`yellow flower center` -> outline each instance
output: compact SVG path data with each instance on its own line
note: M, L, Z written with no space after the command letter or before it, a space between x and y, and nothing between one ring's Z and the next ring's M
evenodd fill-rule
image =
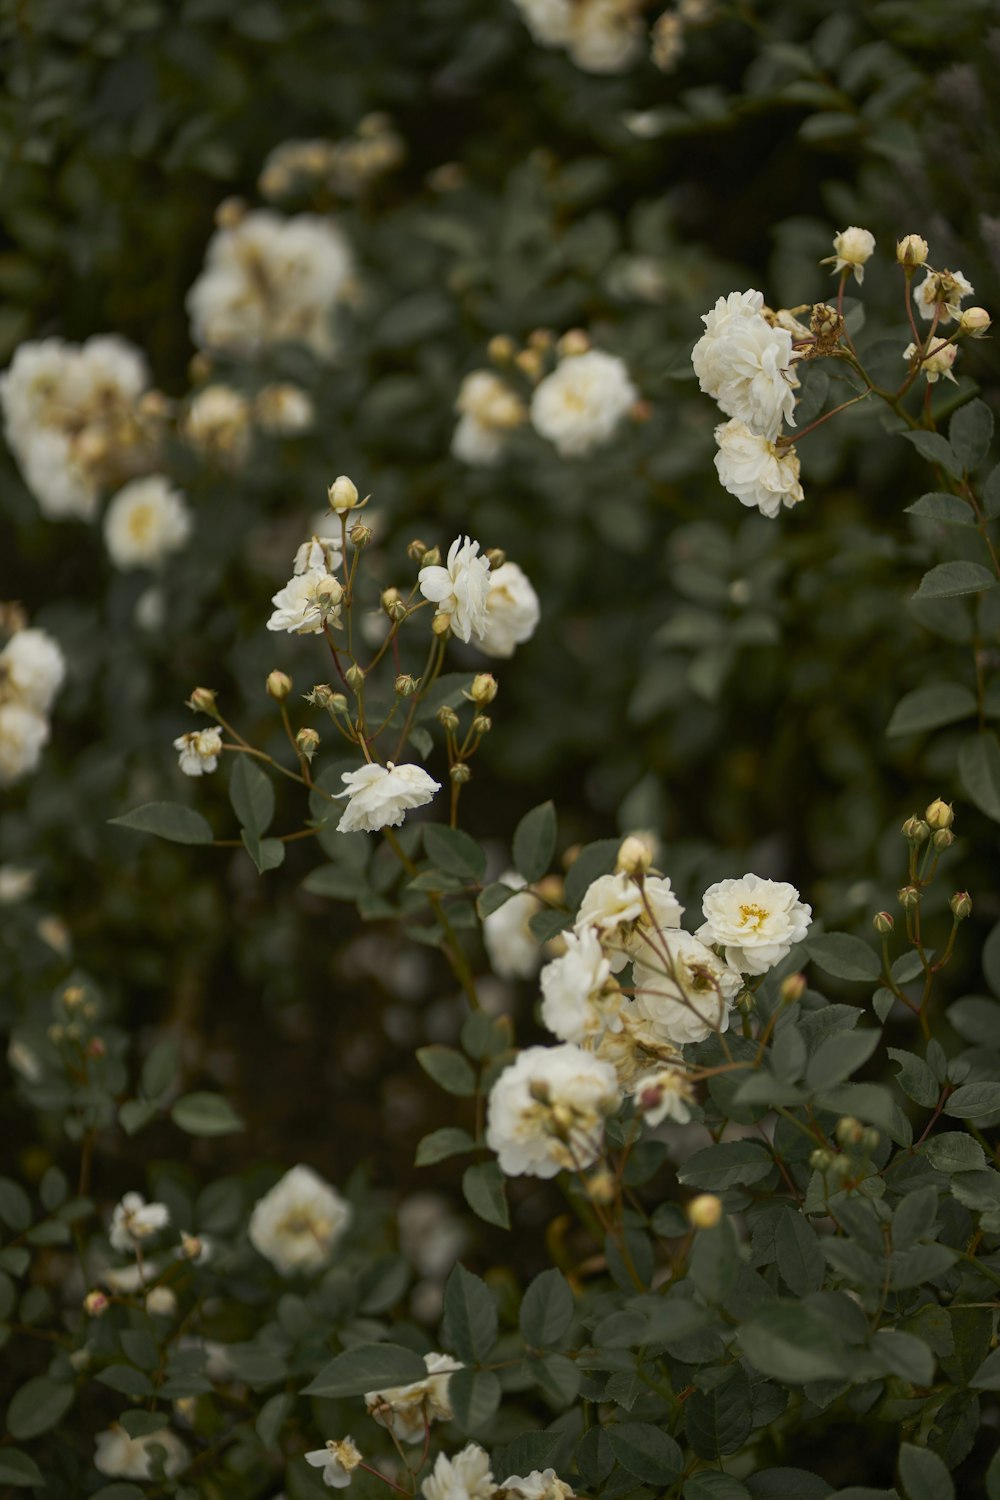
M139 543L144 542L149 536L154 524L155 516L153 507L149 505L138 505L130 513L127 520L128 533L133 540Z
M743 904L740 908L740 925L744 927L750 927L753 931L757 931L770 914L767 910L754 904Z

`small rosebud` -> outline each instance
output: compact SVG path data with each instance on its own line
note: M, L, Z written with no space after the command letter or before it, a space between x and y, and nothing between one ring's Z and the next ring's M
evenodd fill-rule
M570 357L583 354L589 351L591 347L591 342L589 336L584 330L578 328L567 331L557 342L557 352L560 357Z
M202 1254L204 1247L202 1240L198 1237L181 1231L181 1244L179 1253L181 1258L192 1261L197 1261Z
M311 762L320 744L320 736L315 730L309 727L303 727L297 733L295 737L296 746L307 761Z
M315 590L315 596L326 608L331 609L338 607L343 598L343 588L337 579L332 576L325 576L317 584Z
M934 799L927 808L924 815L926 822L933 831L950 828L954 821L954 814L952 805L947 803L940 799Z
M459 722L458 716L452 708L444 704L437 712L436 716L439 722L446 731L453 732L458 728Z
M942 851L950 847L955 841L955 835L951 829L946 828L937 830L932 836L931 843L935 850Z
M807 987L807 980L805 975L800 972L785 977L781 983L779 991L780 1000L783 1005L790 1005L798 1003L806 993Z
M472 732L478 736L481 736L491 731L492 727L492 719L484 715L477 715L472 722Z
M215 212L215 225L221 229L233 229L241 223L247 211L247 204L243 198L236 196L230 196L221 201Z
M953 894L949 902L950 909L956 922L967 919L971 914L973 905L969 892L961 891Z
M926 822L914 814L903 823L901 831L906 838L912 843L919 844L925 841L929 836L930 831Z
M349 533L350 540L355 547L360 549L368 545L372 539L373 533L372 528L362 523L358 522L351 529Z
M428 550L426 545L421 539L413 539L407 546L407 554L411 561L424 565L426 556Z
M989 330L992 320L987 310L983 307L975 306L961 312L959 320L960 331L975 337L983 337Z
M401 674L394 680L394 692L401 697L410 697L417 691L421 681L409 674Z
M80 985L71 985L64 990L61 997L64 1008L71 1013L77 1010L85 1003L85 991Z
M899 902L904 909L909 910L916 908L919 904L921 898L920 891L916 886L908 885L900 889L897 894Z
M718 1225L723 1215L723 1206L720 1198L715 1194L703 1193L690 1200L686 1207L686 1213L689 1221L695 1229L709 1229Z
M624 839L619 848L616 860L616 871L633 877L645 875L652 865L653 853L649 843L637 835L629 835Z
M428 567L441 565L441 553L439 547L435 546L425 550L422 559L422 565Z
M366 675L364 669L354 662L345 671L344 676L347 683L350 687L356 691L363 687Z
M838 1154L833 1157L830 1167L830 1171L836 1176L843 1179L849 1177L853 1169L849 1157L843 1154Z
M544 328L537 328L528 335L528 343L529 347L544 353L552 347L555 341L555 336L552 330Z
M864 1151L869 1154L875 1150L878 1146L880 1141L880 1135L878 1131L872 1127L867 1127L862 1131L861 1145Z
M894 929L894 919L892 915L885 911L880 911L873 917L873 925L875 932L882 936L888 936Z
M834 1133L837 1142L842 1146L861 1144L864 1128L859 1120L851 1116L846 1116L838 1120Z
M817 1148L811 1154L809 1160L810 1167L814 1170L825 1173L830 1169L833 1159L832 1153L823 1148Z
M490 548L485 551L484 555L489 562L491 571L495 571L504 565L506 561L506 554L501 548Z
M335 695L332 688L329 684L316 684L308 694L304 695L306 701L313 705L328 709Z
M268 695L277 702L284 702L292 691L293 683L289 675L281 670L275 669L270 672L266 680L266 688Z
M439 612L434 615L432 619L431 626L433 634L440 637L445 637L450 633L451 625L449 614Z
M186 705L194 711L214 715L216 711L216 705L217 693L213 690L198 686L192 693Z
M463 763L459 763L451 767L449 774L452 782L459 785L467 783L471 778L471 770L467 764Z
M105 1293L97 1288L87 1294L83 1301L83 1308L86 1314L91 1317L102 1317L110 1305L109 1299Z
M151 1289L147 1294L145 1300L145 1311L152 1315L171 1317L176 1313L178 1303L176 1295L168 1286L158 1286Z
M328 502L330 506L338 515L343 516L358 505L359 499L359 492L353 482L346 475L340 475L328 489Z
M587 1196L592 1201L603 1205L612 1203L616 1195L616 1181L614 1175L606 1169L597 1172L585 1179L584 1185Z
M487 353L490 360L494 363L501 366L509 364L514 358L516 353L516 346L512 338L505 334L498 334L491 338L487 346Z
M65 1041L67 1033L67 1028L57 1023L53 1023L48 1026L47 1031L47 1036L50 1042L55 1046L59 1046Z
M491 673L479 673L474 678L468 696L470 700L480 706L486 706L494 700L497 694L498 686L496 679Z
M896 244L896 256L898 263L906 267L919 267L926 262L929 252L928 242L921 236L914 234L907 234Z
M516 356L514 362L519 370L531 381L537 381L541 376L544 368L544 364L541 356L535 349L527 348L521 350Z
M86 1048L86 1055L91 1058L98 1060L106 1056L107 1050L107 1045L103 1038L96 1036L89 1039Z
M382 609L391 616L391 612L392 606L398 602L402 602L402 596L398 588L394 587L384 589L380 597L380 604Z

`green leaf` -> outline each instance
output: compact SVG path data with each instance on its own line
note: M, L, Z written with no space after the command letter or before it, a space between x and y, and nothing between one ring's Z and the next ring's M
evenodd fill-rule
M789 1290L797 1296L803 1297L822 1288L824 1277L825 1261L816 1235L805 1216L785 1204L781 1210L775 1227L774 1240L778 1270Z
M558 1269L549 1269L536 1276L525 1293L519 1313L519 1326L526 1343L536 1348L547 1348L559 1344L571 1326L574 1313L574 1298L567 1281Z
M706 1392L695 1390L684 1404L686 1432L693 1449L701 1458L712 1459L736 1452L743 1446L753 1427L751 1385L743 1369L738 1367L730 1377Z
M806 1073L806 1083L811 1090L828 1089L842 1083L867 1061L881 1038L881 1031L872 1029L841 1032L829 1037L821 1043L809 1061Z
M692 1154L678 1171L678 1180L685 1185L718 1192L739 1184L751 1185L767 1176L774 1166L773 1156L761 1143L750 1141L734 1141L704 1148Z
M155 1432L161 1432L164 1427L164 1414L162 1410L151 1412L139 1409L134 1409L121 1413L117 1419L119 1423L128 1433L131 1438L148 1436Z
M289 1393L281 1392L269 1398L264 1404L254 1421L254 1429L265 1449L278 1451L280 1435L288 1419L295 1400Z
M986 516L991 519L995 519L1000 516L1000 464L991 471L983 490L983 506Z
M24 1189L12 1179L0 1176L0 1220L7 1224L9 1228L19 1233L26 1229L32 1221L32 1211L30 1199Z
M56 1426L74 1402L75 1390L72 1384L56 1381L46 1376L39 1376L29 1380L16 1391L7 1408L6 1421L7 1428L14 1440L24 1440L36 1437Z
M120 1363L111 1365L100 1371L94 1378L100 1383L119 1394L138 1400L145 1399L154 1394L154 1388L148 1376L130 1365Z
M899 1459L899 1476L908 1500L954 1500L955 1494L954 1486L946 1465L936 1453L929 1449L905 1442L901 1445Z
M170 1112L172 1121L186 1133L197 1136L216 1136L242 1131L246 1125L223 1096L209 1092L195 1092L183 1096L173 1105Z
M926 1343L910 1334L894 1330L886 1330L878 1333L872 1340L871 1349L884 1371L898 1376L917 1386L928 1387L933 1383L935 1364L934 1355Z
M715 1303L724 1302L730 1293L740 1268L740 1258L732 1223L724 1217L716 1226L698 1231L691 1251L690 1264L690 1277L707 1301Z
M467 1131L456 1127L443 1127L423 1137L416 1148L415 1166L427 1166L456 1155L476 1149L475 1141Z
M697 1473L685 1481L682 1492L683 1500L751 1500L750 1492L740 1481L724 1473L705 1470Z
M806 941L806 950L810 958L826 973L838 978L861 982L877 982L881 973L881 962L874 950L863 940L849 934L836 932L819 935Z
M109 821L113 825L144 833L149 833L173 842L189 845L211 844L214 836L210 825L200 813L181 804L166 802L152 802L138 807Z
M229 783L229 796L231 804L243 829L259 838L265 833L273 820L275 809L275 794L271 780L250 755L236 755Z
M491 1371L463 1368L450 1377L448 1388L448 1400L453 1410L457 1422L467 1435L479 1429L492 1418L500 1405L501 1389L498 1377Z
M954 597L984 592L994 587L996 580L993 574L983 565L967 561L953 561L937 565L924 574L919 586L912 599L919 600Z
M892 1242L894 1248L901 1249L931 1235L935 1224L939 1200L937 1188L932 1184L922 1188L917 1188L906 1195L895 1209L892 1224Z
M963 1132L949 1131L931 1137L923 1148L933 1167L937 1170L948 1175L959 1172L983 1170L986 1165L986 1158L982 1147L970 1136Z
M967 996L953 1003L947 1010L947 1020L963 1038L979 1046L994 1048L1000 1047L1000 1004L993 1000L975 996Z
M940 522L974 527L976 523L975 515L970 505L956 495L940 492L932 492L924 495L905 508L906 512L925 518Z
M994 421L992 412L987 404L981 400L974 399L958 409L953 415L949 427L948 440L956 456L966 470L974 470L988 453L993 434Z
M599 877L614 870L621 839L604 839L584 846L570 867L565 879L565 901L570 911L575 913L587 888Z
M525 1476L535 1469L542 1469L548 1465L548 1461L560 1440L558 1432L534 1431L522 1435L493 1449L490 1467L499 1482L514 1475Z
M302 883L302 888L311 893L339 900L354 901L366 888L364 877L357 869L339 863L331 862L319 866L307 874Z
M942 435L922 430L903 431L899 435L911 443L926 460L942 467L955 478L962 478L962 463L947 440Z
M515 830L512 847L514 867L529 883L539 879L547 873L555 849L557 830L555 805L549 800L528 812L520 821Z
M683 1454L677 1442L660 1428L648 1423L630 1422L606 1425L605 1431L614 1456L629 1473L645 1482L658 1486L668 1486L674 1483L683 1470Z
M241 832L241 839L259 874L263 874L282 865L286 854L286 845L278 838L262 838L244 827Z
M19 1450L3 1446L0 1450L0 1482L14 1488L24 1488L45 1485L44 1477L32 1458Z
M465 1363L480 1363L488 1356L496 1341L498 1330L498 1320L496 1304L485 1282L458 1263L453 1269L446 1284L444 1298L444 1336L459 1360Z
M486 855L475 840L461 830L437 824L426 824L423 830L424 850L435 867L447 873L477 882L481 880L486 868Z
M1000 922L991 929L986 939L982 952L982 960L983 973L991 990L1000 998Z
M569 921L568 913L561 909L543 909L530 916L528 923L529 929L533 936L541 943L547 942L565 929Z
M801 1384L817 1380L841 1378L851 1373L850 1361L828 1323L821 1319L800 1301L774 1299L759 1304L737 1330L737 1339L748 1359L762 1374L783 1382Z
M460 1097L469 1097L476 1093L476 1075L469 1061L456 1049L436 1044L416 1049L416 1058L421 1067L435 1083L447 1093Z
M959 754L959 770L962 782L969 797L980 810L995 821L1000 821L1000 746L994 733L985 732L970 737L963 741Z
M495 1161L487 1161L467 1168L463 1174L462 1189L466 1201L475 1213L486 1222L505 1229L511 1228L503 1175Z
M907 1096L924 1107L932 1108L936 1106L940 1090L934 1074L924 1061L914 1054L902 1049L887 1048L887 1056L901 1065L896 1081Z
M323 1368L310 1384L303 1388L302 1394L332 1398L363 1395L368 1392L387 1389L423 1380L427 1374L427 1367L422 1356L402 1346L390 1343L360 1346L343 1352Z
M1000 1390L1000 1348L992 1351L978 1367L970 1378L968 1383L973 1389L994 1390Z
M178 1071L179 1047L174 1037L166 1037L156 1044L148 1055L142 1067L141 1078L142 1091L148 1099L155 1100L173 1084Z
M476 905L478 914L482 920L500 909L511 897L517 893L514 888L503 882L494 882L483 889L477 898Z
M978 1120L1000 1110L1000 1083L990 1082L979 1082L960 1086L949 1097L944 1106L944 1113L950 1117L973 1120Z
M977 715L977 701L973 691L957 683L943 683L917 689L906 694L895 707L886 730L888 736L912 735Z

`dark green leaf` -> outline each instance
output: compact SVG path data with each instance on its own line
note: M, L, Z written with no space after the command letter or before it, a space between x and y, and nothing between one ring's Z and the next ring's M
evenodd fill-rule
M586 845L577 856L567 873L565 884L565 901L570 911L575 913L586 890L595 879L614 870L621 841L617 839L605 839Z
M463 1174L462 1189L466 1201L476 1214L485 1221L509 1230L510 1222L503 1175L494 1160L467 1167Z
M135 831L152 834L170 841L189 845L210 844L213 840L212 830L206 819L198 812L181 804L165 802L153 802L138 807L125 814L109 820L111 824Z
M995 734L991 732L984 732L964 739L959 752L959 770L963 785L969 797L982 812L995 821L1000 821L1000 745Z
M501 908L516 892L514 888L502 882L494 882L483 889L477 898L476 905L480 918L485 918Z
M874 950L864 940L845 933L827 933L807 940L806 950L810 958L825 972L837 978L856 981L876 982L881 973L881 962Z
M844 1081L868 1060L882 1036L880 1031L872 1029L841 1032L830 1037L821 1043L809 1061L806 1073L806 1082L810 1089L814 1090L831 1088Z
M111 1365L100 1371L95 1377L97 1381L118 1393L136 1400L144 1400L154 1393L154 1388L148 1376L130 1365L120 1363Z
M555 848L557 829L555 807L550 800L529 811L517 825L513 840L513 863L518 872L529 883L540 879L548 870Z
M369 1391L381 1390L414 1383L426 1378L427 1370L423 1357L411 1350L391 1343L365 1345L345 1351L324 1367L309 1385L303 1388L302 1394L322 1396L331 1398L362 1395Z
M498 1377L491 1371L463 1368L451 1376L448 1389L448 1398L458 1424L466 1434L472 1434L493 1417L500 1403L501 1389Z
M970 1378L968 1383L973 1389L992 1390L1000 1390L1000 1349L996 1349L986 1357Z
M569 922L568 913L560 909L544 909L535 913L529 918L528 927L534 937L541 943L545 943L563 931Z
M988 1082L980 1082L960 1086L949 1097L944 1106L944 1114L954 1118L977 1120L1000 1110L1000 1083Z
M904 1442L901 1446L899 1458L899 1475L908 1500L954 1500L955 1492L951 1477L946 1466L938 1455L929 1449Z
M478 844L465 832L438 824L426 824L423 830L424 849L428 857L437 868L447 873L477 882L481 880L486 868L486 856Z
M30 1199L24 1189L12 1179L0 1176L0 1220L7 1224L9 1228L20 1234L32 1221L32 1211Z
M532 1282L524 1295L519 1314L520 1329L526 1343L536 1348L546 1348L557 1345L567 1332L572 1322L574 1310L574 1299L568 1284L560 1271L553 1268L540 1273Z
M438 1044L417 1048L416 1057L422 1069L447 1093L461 1097L472 1096L476 1090L476 1075L469 1061L455 1049Z
M775 1165L771 1154L761 1143L750 1141L734 1141L701 1149L688 1158L678 1172L678 1180L685 1185L718 1192L739 1184L749 1185L765 1178Z
M488 1356L496 1341L499 1326L496 1305L486 1283L459 1263L455 1265L447 1281L444 1297L444 1337L458 1358L465 1363L480 1363Z
M888 736L912 735L977 715L977 701L975 695L969 688L957 683L943 683L910 691L897 703L886 730Z
M278 838L262 838L245 827L241 832L242 842L257 870L259 875L283 865L286 853L286 845Z
M0 1482L14 1488L25 1488L37 1485L41 1486L45 1483L43 1475L32 1458L19 1450L3 1446L0 1450ZM141 1491L136 1492L141 1495Z
M245 1128L244 1123L223 1096L208 1092L195 1092L179 1098L170 1110L171 1118L176 1125L187 1133L196 1136L217 1136L241 1131Z
M265 1448L271 1450L278 1450L280 1435L287 1422L295 1399L287 1393L281 1392L271 1397L266 1401L255 1419L254 1428L258 1437Z
M1000 1004L993 1000L974 996L968 996L954 1002L947 1010L947 1021L965 1039L979 1046L990 1048L1000 1048Z
M739 1451L753 1428L750 1381L738 1365L732 1376L706 1392L695 1390L684 1405L686 1432L691 1446L700 1457L711 1459Z
M468 1132L456 1127L443 1127L425 1136L418 1144L415 1161L416 1166L427 1166L455 1155L475 1149L475 1142Z
M697 1473L685 1481L682 1492L683 1500L750 1500L750 1493L740 1481L727 1474L705 1470Z
M617 1460L629 1473L646 1482L659 1487L673 1484L683 1470L683 1456L679 1445L662 1429L647 1422L609 1424L605 1430L612 1450Z
M937 565L924 574L917 590L911 598L915 600L946 598L985 592L995 586L996 578L984 565L968 561L953 561Z
M982 1170L986 1164L985 1154L982 1147L970 1136L963 1132L949 1131L931 1137L923 1148L934 1169L949 1175L957 1172Z
M922 1340L910 1334L894 1330L880 1331L873 1339L871 1348L882 1369L887 1373L894 1374L917 1386L928 1387L933 1383L935 1362L932 1351Z
M799 1301L776 1299L760 1303L737 1330L737 1339L748 1359L761 1373L779 1381L800 1384L818 1380L841 1378L851 1373L849 1360L830 1326Z
M491 1457L491 1470L499 1483L511 1476L525 1476L534 1470L545 1468L560 1439L557 1432L537 1431L523 1434L512 1441L494 1448Z
M73 1403L75 1392L73 1384L53 1380L47 1376L39 1376L29 1380L17 1390L11 1399L6 1414L7 1429L15 1440L24 1440L36 1437L57 1425Z
M911 443L926 460L943 468L954 477L960 478L962 474L962 463L948 442L942 435L923 430L902 431L899 435Z
M259 838L266 832L273 818L275 809L275 793L270 779L250 755L236 755L229 785L230 802L242 827Z
M974 527L976 523L975 514L970 505L956 495L940 492L932 492L922 496L904 509L909 513L936 521Z
M177 1041L172 1037L166 1037L155 1045L144 1062L141 1075L142 1090L148 1099L155 1100L173 1084L177 1075L179 1051Z
M303 889L315 894L341 900L353 901L366 889L364 877L359 871L344 864L334 863L326 863L311 871L302 882Z
M887 1055L901 1066L896 1080L905 1094L915 1102L931 1109L936 1106L940 1090L933 1073L924 1061L914 1054L898 1048L887 1048Z
M958 409L952 417L949 427L948 440L957 458L966 470L973 470L987 456L992 438L994 422L992 411L983 400L974 399Z
M780 1211L774 1233L774 1241L778 1270L789 1290L799 1297L821 1289L824 1277L825 1262L817 1237L805 1216L789 1206L785 1204Z

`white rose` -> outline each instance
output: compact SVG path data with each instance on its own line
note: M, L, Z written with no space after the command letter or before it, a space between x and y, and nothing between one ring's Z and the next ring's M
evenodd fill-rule
M313 1467L321 1469L324 1485L339 1488L347 1487L351 1482L354 1470L362 1463L362 1455L350 1436L340 1440L328 1440L323 1449L307 1452L304 1456L306 1462Z
M490 584L490 564L488 558L480 555L479 543L466 536L457 538L452 542L444 565L423 566L418 573L418 585L423 596L436 605L438 613L448 616L453 633L467 644L474 633L480 640L485 633L487 600Z
M311 398L306 391L290 383L267 385L257 395L254 406L254 414L262 430L272 436L292 436L307 430L313 425L315 418L315 409Z
M961 300L974 294L974 288L962 273L945 270L940 272L929 271L925 278L914 290L914 301L922 317L929 321L936 317L939 323L946 324L961 317Z
M323 566L295 573L285 586L272 597L273 611L267 622L268 630L300 634L323 633L325 624L340 629L342 622L339 608L343 593L341 585ZM299 549L296 559L296 568L303 550Z
M602 75L623 73L641 57L644 43L644 30L635 0L578 0L572 9L573 23L567 49L572 62L583 71Z
M835 255L824 260L821 264L833 263L833 275L851 269L859 286L863 282L864 266L873 254L876 242L873 234L867 230L854 225L836 234L833 242Z
M49 725L45 718L16 702L0 703L0 786L9 786L36 768L40 759L42 750L49 738Z
M367 764L357 771L343 773L341 777L348 789L334 796L350 799L336 828L339 832L376 831L387 826L398 826L403 822L406 810L428 804L441 787L423 769L411 763L397 765L389 761L386 766Z
M490 370L476 370L463 379L455 405L460 418L452 439L451 452L459 460L473 466L493 466L500 460L508 432L525 422L527 412L521 399L500 377Z
M520 891L495 911L483 919L483 938L493 972L502 979L529 978L537 972L541 962L541 946L528 927L529 919L539 911L541 904L536 896ZM512 870L500 877L502 883L516 889L525 885L525 881Z
M335 1189L307 1166L299 1165L287 1172L277 1184L256 1203L250 1217L248 1232L251 1245L283 1275L314 1274L330 1263L335 1247L350 1223L352 1212L350 1206Z
M542 380L533 393L530 410L532 423L540 436L553 443L561 457L580 457L609 442L622 419L637 399L638 394L621 359L600 350L590 350L585 353L563 358L554 371Z
M173 747L178 751L180 770L186 775L194 777L212 773L217 769L219 756L222 749L222 734L218 728L213 727L186 733L173 740Z
M147 1480L154 1476L154 1448L162 1449L164 1471L168 1477L181 1472L190 1461L189 1451L180 1438L166 1428L132 1439L125 1430L116 1423L111 1429L97 1434L94 1463L99 1472L108 1477Z
M485 625L478 647L484 654L496 658L510 658L518 645L522 644L532 637L540 618L540 607L537 594L524 572L516 563L506 562L490 573Z
M921 360L920 369L930 385L942 377L957 384L957 380L953 373L953 367L958 355L958 345L953 344L942 344L930 353ZM911 342L904 352L903 357L908 363L918 352L918 346Z
M488 1101L486 1142L497 1153L501 1170L508 1175L530 1175L548 1179L562 1170L580 1171L594 1163L602 1149L605 1117L617 1108L621 1097L613 1066L572 1044L566 1042L554 1047L535 1046L522 1051L515 1061L502 1072L492 1088Z
M154 474L127 483L111 500L104 519L104 537L113 564L124 570L139 567L154 568L183 546L190 534L192 524L189 510L180 492L173 488L165 475Z
M39 715L47 714L65 676L66 664L61 648L47 632L38 628L26 628L15 633L0 653L0 694Z
M426 1500L490 1500L497 1490L490 1468L489 1456L477 1443L470 1443L451 1459L442 1453L437 1456L432 1473L423 1481L421 1488Z
M679 1124L688 1124L692 1115L690 1107L694 1097L694 1086L682 1068L667 1066L643 1075L637 1082L634 1090L637 1106L647 1123L655 1127L668 1118Z
M678 929L648 937L634 963L635 1019L649 1024L658 1040L676 1046L704 1040L712 1031L728 1030L730 1009L742 986L741 974L726 964L698 938Z
M449 1399L450 1375L464 1367L449 1356L436 1352L423 1356L428 1373L425 1379L405 1386L367 1392L364 1397L369 1414L381 1425L389 1429L398 1440L410 1443L424 1442L425 1423L435 1420L450 1421L454 1415Z
M712 885L705 893L703 900L704 923L696 935L701 941L723 947L729 965L743 974L763 974L784 958L794 944L803 940L807 934L812 915L811 907L800 900L798 891L790 884L761 878L749 873L740 879L729 879Z
M578 933L591 926L596 929L610 961L612 971L618 972L628 961L643 930L654 924L660 928L678 928L684 911L672 889L669 878L648 876L641 885L625 871L599 877L590 885L584 895L574 925Z
M170 1213L166 1205L158 1202L147 1203L142 1194L135 1192L127 1192L115 1207L109 1232L110 1243L114 1249L124 1253L134 1253L136 1246L157 1233L170 1223Z
M794 447L779 447L773 442L752 432L744 422L734 419L717 427L714 435L720 447L714 461L722 486L746 507L757 507L766 517L775 518L783 505L789 509L803 499L799 460Z
M229 468L239 468L249 453L252 435L250 402L242 393L226 385L217 383L206 386L193 397L183 420L182 431L188 442L202 454Z
M526 1476L510 1476L503 1481L501 1486L507 1495L517 1500L572 1500L573 1490L571 1486L560 1479L552 1468L541 1471L535 1470Z
M751 290L719 298L712 311L702 317L706 331L692 351L692 362L702 390L716 400L724 413L745 423L756 434L774 441L784 423L794 426L794 386L792 336L787 329L772 327L762 315L763 294Z
M542 993L541 1017L543 1024L561 1040L582 1045L598 1042L606 1030L621 1030L622 995L615 984L609 984L612 965L605 955L595 928L588 927L565 935L566 951L543 968L540 978Z

